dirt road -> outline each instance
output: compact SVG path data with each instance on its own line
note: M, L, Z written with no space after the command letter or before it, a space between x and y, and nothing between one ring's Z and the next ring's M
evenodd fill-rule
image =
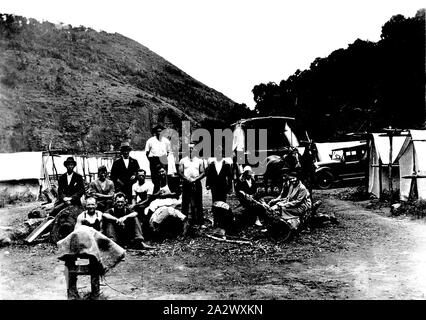
M336 225L329 225L305 232L288 244L273 242L260 234L251 245L240 245L220 242L204 237L181 240L169 240L157 245L158 249L150 253L129 250L125 260L107 274L101 289L106 299L425 299L426 290L426 225L424 221L387 217L386 211L376 212L366 209L366 203L340 200L332 196L334 192L317 192L315 196L323 198L322 212L334 212L340 223ZM65 281L63 273L63 263L57 260L56 249L53 245L43 243L34 246L14 245L0 249L0 299L66 299ZM5 226L15 214L26 212L28 208L17 207L0 209L0 224ZM83 277L78 286L82 291L89 290L89 280Z

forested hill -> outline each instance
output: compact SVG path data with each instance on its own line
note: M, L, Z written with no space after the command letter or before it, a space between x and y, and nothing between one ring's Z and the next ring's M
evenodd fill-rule
M345 139L344 134L350 132L370 132L390 125L399 128L425 128L426 121L425 114L426 97L425 82L425 10L421 9L414 17L407 18L401 15L394 16L382 26L381 39L376 43L357 39L345 49L339 49L332 52L328 57L315 59L308 70L298 71L278 84L274 83L260 84L253 88L254 99L256 103L256 110L259 115L278 115L295 116L301 126L307 128L315 140L320 141L339 139Z
M93 152L109 150L111 145L116 147L124 139L130 139L134 147L140 149L150 135L150 127L158 121L179 129L181 120L189 120L195 125L217 121L227 116L238 105L222 94L204 85L144 46L117 33L98 32L89 28L43 22L6 14L0 14L0 152L43 150L52 142L53 148Z

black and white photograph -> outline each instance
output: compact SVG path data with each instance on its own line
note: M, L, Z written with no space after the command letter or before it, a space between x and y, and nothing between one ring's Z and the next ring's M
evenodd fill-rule
M159 301L157 319L189 318L231 315L261 317L269 312L264 301L325 300L426 300L426 6L424 1L346 0L301 1L273 0L125 0L119 1L5 0L0 3L0 300L105 300Z

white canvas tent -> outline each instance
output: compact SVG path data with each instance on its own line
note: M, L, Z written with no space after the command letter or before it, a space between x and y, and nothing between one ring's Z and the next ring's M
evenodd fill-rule
M409 130L409 135L405 137L404 142L397 157L399 164L399 171L401 178L399 182L400 190L400 199L404 201L408 200L412 186L413 188L414 186L419 200L426 200L426 178L421 177L426 175L426 130ZM410 176L414 174L419 176L417 179L403 178L405 176Z
M42 165L42 152L19 152L17 153L0 153L0 195L1 205L5 205L7 199L29 197L33 199L37 199L39 192L40 169Z
M392 154L390 159L390 138L381 133L371 133L372 139L369 140L369 177L368 192L379 198L384 190L389 190L389 161L392 165L392 183L393 189L399 189L399 181L398 156L406 140L406 135L402 136L392 136Z

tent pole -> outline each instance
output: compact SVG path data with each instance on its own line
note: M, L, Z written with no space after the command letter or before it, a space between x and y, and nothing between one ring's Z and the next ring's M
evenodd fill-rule
M383 192L382 185L382 162L380 158L379 159L379 200L382 200L382 190Z
M390 131L389 138L390 145L389 158L388 170L389 186L389 191L391 199L390 200L392 199L393 188L392 177L392 144L393 140L392 138L392 134Z
M370 141L371 143L369 134L367 137L367 151L366 172L366 190L368 194L369 184L370 166Z

